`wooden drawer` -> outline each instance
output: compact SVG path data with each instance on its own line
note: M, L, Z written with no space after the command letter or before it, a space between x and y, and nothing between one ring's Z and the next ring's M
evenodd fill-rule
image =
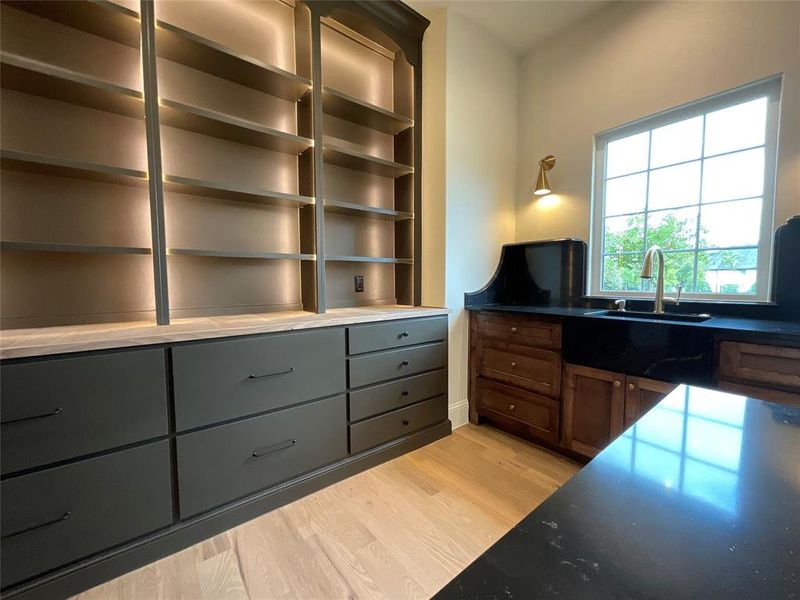
M482 338L494 339L509 343L557 350L561 348L561 325L527 316L496 313L476 313L478 335Z
M560 403L556 400L481 378L478 378L478 413L490 417L495 414L510 418L528 425L532 434L541 439L552 444L558 444L559 426L559 413Z
M336 397L201 431L178 436L177 443L178 474L181 518L185 518L263 489L347 456L347 431L346 398L342 395Z
M349 415L350 421L356 421L399 408L436 396L447 394L447 370L441 369L428 373L404 378L399 380L370 387L349 393Z
M555 398L559 397L561 385L561 358L559 354L552 351L495 342L484 344L481 353L480 375L487 378L496 380Z
M796 390L800 390L800 348L743 343L727 341L721 341L720 346L719 379L731 379L762 384L769 386L787 387Z
M364 386L379 382L445 367L447 363L447 346L444 342L382 352L348 359L349 367L349 387L354 388Z
M447 316L420 319L392 321L374 324L353 326L348 328L348 348L349 354L358 354L375 351L438 341L447 340Z
M0 373L2 423L0 460L2 475L165 435L168 431L166 372L164 350L153 349L2 365Z
M791 392L748 385L724 380L718 382L717 388L723 391L744 395L749 397L767 401L791 405L800 407L800 392Z
M171 524L172 512L169 447L167 440L6 480L2 484L2 540L0 544L2 559L2 587L8 586Z
M350 444L351 454L355 454L380 445L384 443L446 420L448 416L447 396L439 396L420 403L350 425Z
M174 392L177 430L181 431L287 406L325 396L337 394L345 390L345 361L344 330L337 328L227 341L180 346L173 349Z

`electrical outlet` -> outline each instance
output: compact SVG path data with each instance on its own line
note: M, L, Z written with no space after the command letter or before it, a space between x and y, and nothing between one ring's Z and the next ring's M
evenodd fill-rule
M364 293L364 275L355 275L354 278L354 285L356 293Z

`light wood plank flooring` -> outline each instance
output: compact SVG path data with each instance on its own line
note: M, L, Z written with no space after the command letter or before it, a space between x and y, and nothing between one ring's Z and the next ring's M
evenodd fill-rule
M229 600L374 598L391 599L430 597L580 469L578 464L488 427L468 425L455 430L454 435L331 486L192 547L77 596L78 600L198 600L221 599Z

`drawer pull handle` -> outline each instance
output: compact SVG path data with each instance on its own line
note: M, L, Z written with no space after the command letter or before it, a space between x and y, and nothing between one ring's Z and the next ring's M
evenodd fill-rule
M41 414L18 418L6 420L1 422L0 424L4 425L28 421L35 420L55 416L62 413L63 409L59 407L53 411L48 413Z
M628 387L629 390L633 390L635 389L635 385L631 383L629 383L627 387Z
M409 365L409 361L407 360L403 360L400 364L401 367L404 367Z
M291 368L281 371L275 372L258 375L250 374L247 379L255 379L268 378L292 373L295 371L294 367L289 367Z
M407 390L402 390L401 392L401 396L407 397L409 395L409 391Z
M511 367L514 368L517 366L517 363L513 361L511 363Z
M405 338L409 336L409 332L405 331L404 331L399 334L400 339L401 338Z
M619 387L621 386L621 382L619 380L615 380L613 383L613 386L618 388Z
M406 426L410 424L410 421L406 419L403 419L402 423L405 427Z
M517 333L518 329L517 327L513 326L511 328L511 332L513 333Z
M296 445L297 441L295 439L291 439L268 446L254 450L252 453L252 458L260 458L289 448Z
M514 409L515 411L515 406L514 404L510 404L509 406L509 410L513 411Z
M69 518L73 514L69 511L67 511L58 517L42 523L26 527L2 536L0 539L4 540L10 538L27 533L49 526L62 522Z

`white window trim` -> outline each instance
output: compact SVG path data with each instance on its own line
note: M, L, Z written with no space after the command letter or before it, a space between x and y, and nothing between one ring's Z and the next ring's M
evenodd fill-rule
M782 83L782 75L776 75L739 88L711 96L595 135L589 250L590 255L589 274L589 295L607 297L652 298L653 291L602 291L601 279L602 275L604 204L605 196L605 169L606 149L609 141L637 134L766 95L768 99L767 108L765 144L765 183L763 193L761 228L758 247L756 294L716 294L686 293L681 296L687 300L730 301L742 303L761 303L770 301L772 247L774 227L775 193L777 170L777 149Z

